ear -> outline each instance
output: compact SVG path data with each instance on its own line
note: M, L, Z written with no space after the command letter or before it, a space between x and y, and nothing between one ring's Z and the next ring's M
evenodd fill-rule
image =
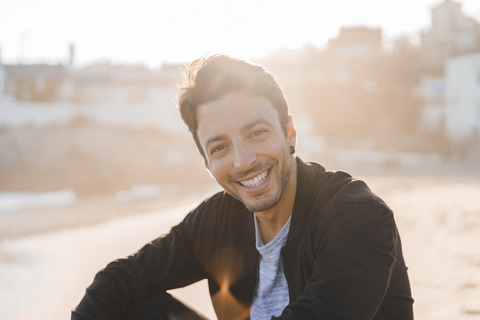
M296 146L296 130L294 126L293 118L290 114L289 118L289 122L287 125L287 138L290 143L293 143L290 145Z

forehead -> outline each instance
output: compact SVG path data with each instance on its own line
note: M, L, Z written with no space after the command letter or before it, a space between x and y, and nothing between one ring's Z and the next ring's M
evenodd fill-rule
M258 96L240 92L236 92L225 96L222 99L206 103L198 106L197 112L198 128L198 136L202 144L210 135L226 135L233 134L247 124L254 122L261 118L265 119L274 126L279 126L279 119L277 111L268 99L262 96Z

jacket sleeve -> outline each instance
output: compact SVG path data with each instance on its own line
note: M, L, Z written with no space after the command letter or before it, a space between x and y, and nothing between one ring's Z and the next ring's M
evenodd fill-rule
M343 204L319 222L314 224L318 226L311 230L313 242L311 246L315 256L313 263L313 272L306 282L305 288L295 301L291 301L280 317L274 319L373 319L383 300L388 289L392 274L392 269L396 259L398 235L394 220L393 214L388 207L370 202L348 202Z
M72 320L103 319L126 319L131 311L132 306L136 303L163 291L185 286L200 280L206 277L204 269L194 253L193 239L194 233L192 212L180 224L172 228L170 232L147 244L136 253L124 259L120 259L112 262L104 269L97 273L92 284L87 288L86 293L80 303L72 312Z

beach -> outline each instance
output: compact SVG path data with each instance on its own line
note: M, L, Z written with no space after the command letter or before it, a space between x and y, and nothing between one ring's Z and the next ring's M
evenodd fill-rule
M169 196L124 203L119 203L111 199L100 199L52 208L22 210L3 214L0 219L0 320L40 319L49 320L69 319L71 310L80 300L97 271L114 259L124 257L137 250L146 243L166 232L207 196L220 189L212 185L207 188L200 188L189 191L188 196L182 196L182 190L176 190L177 197ZM480 319L480 250L477 245L480 240L480 179L442 177L380 176L360 176L393 210L402 241L403 251L409 270L416 319L457 320ZM186 288L174 290L173 294L208 317L215 319L205 281Z

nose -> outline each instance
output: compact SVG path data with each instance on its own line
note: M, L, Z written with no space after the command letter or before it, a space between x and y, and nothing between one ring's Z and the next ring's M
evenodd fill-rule
M255 153L248 145L241 141L237 141L234 145L235 156L234 163L235 168L241 169L241 170L245 171L249 170L256 159L256 155Z

